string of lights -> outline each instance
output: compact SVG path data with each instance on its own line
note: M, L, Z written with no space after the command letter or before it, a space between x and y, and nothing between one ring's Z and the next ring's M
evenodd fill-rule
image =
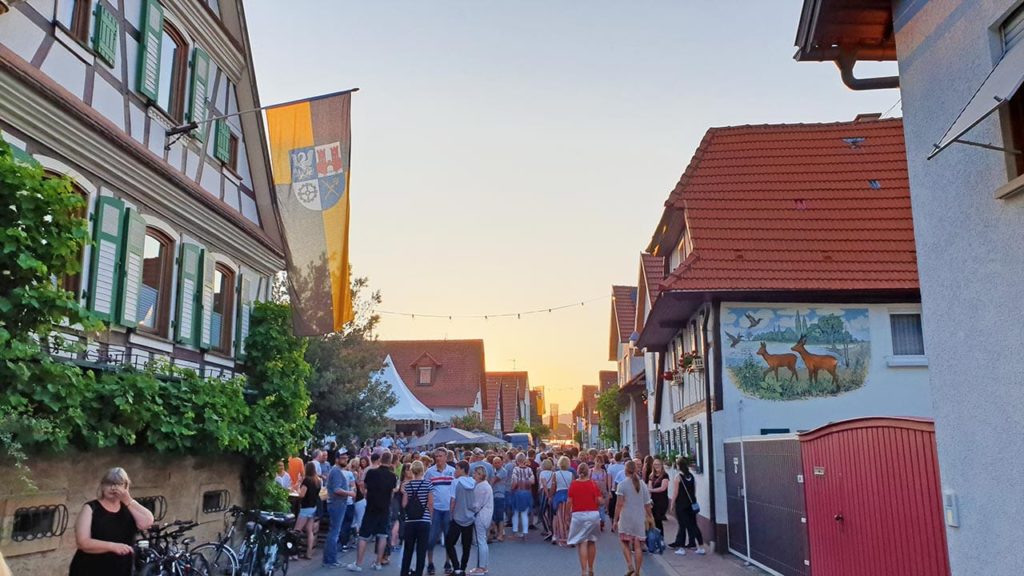
M377 311L379 314L393 316L405 317L413 319L422 318L455 320L470 319L480 319L485 320L507 318L521 319L525 316L550 313L573 308L582 307L589 303L609 299L610 294L581 301L561 305L515 312L505 312L489 314L451 314L419 313L384 310Z

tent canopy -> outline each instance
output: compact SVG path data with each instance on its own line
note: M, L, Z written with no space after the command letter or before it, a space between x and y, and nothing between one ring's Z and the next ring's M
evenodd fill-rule
M504 440L482 432L473 432L453 427L447 427L434 430L415 440L408 445L415 448L429 447L443 445L476 445L499 444L508 444Z
M397 403L386 412L385 417L393 421L421 421L444 422L442 418L426 406L413 395L400 376L394 366L391 356L388 355L381 370L374 375L390 387L391 391L397 397Z

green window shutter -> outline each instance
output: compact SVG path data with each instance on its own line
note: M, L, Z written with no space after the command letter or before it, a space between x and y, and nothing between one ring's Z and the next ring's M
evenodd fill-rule
M122 273L122 281L120 295L118 321L122 326L133 327L137 326L139 320L137 316L139 295L142 282L146 223L136 210L127 209L125 218L126 232L124 236L124 263Z
M183 344L195 346L197 342L197 320L201 316L198 295L201 288L200 277L204 256L203 249L193 244L182 243L179 266L179 279L177 305L175 326L176 330L176 341Z
M250 279L245 275L239 274L240 279L238 288L236 332L235 338L236 358L243 361L245 355L245 340L248 334L249 330L250 315L252 306L251 287Z
M214 293L215 263L211 257L204 260L202 291L201 296L202 307L201 324L201 339L200 348L209 349L217 347L220 343L219 339L214 343L212 336L212 323L214 303ZM223 318L221 324L223 327Z
M118 22L114 14L99 3L95 9L95 26L92 42L93 48L100 59L110 66L114 66L119 40L118 35L119 27Z
M216 135L214 155L216 159L226 163L230 160L230 140L231 132L227 122L223 119L216 121Z
M189 122L201 122L206 119L208 110L208 96L209 56L203 49L196 47L193 51L192 65L190 112L189 110ZM199 141L204 141L206 133L206 124L200 124L193 134Z
M120 199L101 195L98 199L94 215L94 244L91 256L91 272L88 299L88 307L99 318L106 321L113 321L116 316L117 297L120 283L122 255L122 240L124 224L124 203Z
M145 0L143 6L142 21L142 37L139 49L137 80L137 91L153 101L158 99L161 50L163 29L163 9L157 0Z

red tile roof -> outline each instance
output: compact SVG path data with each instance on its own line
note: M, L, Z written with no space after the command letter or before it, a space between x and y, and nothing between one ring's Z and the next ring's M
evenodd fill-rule
M584 385L582 388L582 395L583 411L582 416L589 421L593 421L597 408L597 402L598 386L594 385Z
M423 340L401 341L379 341L382 355L391 354L395 367L412 393L429 408L444 407L472 407L479 392L483 408L487 410L484 347L483 340ZM419 385L418 365L435 367L431 385Z
M641 257L641 272L646 284L647 290L646 296L652 304L657 298L659 292L660 284L665 275L665 259L660 256L656 256L642 252Z
M706 291L918 289L918 281L902 120L892 119L822 124L766 125L710 128L666 204L666 210L683 209L692 242L692 252L661 284L661 290Z
M611 323L609 347L609 360L617 360L617 345L628 341L635 328L637 301L637 288L630 286L612 286L611 317Z
M618 376L616 371L610 370L612 371L600 371L599 373L600 391L603 392L609 389L617 386Z
M511 432L517 419L525 417L524 413L519 415L517 401L524 402L529 388L528 371L517 371L513 372L486 372L488 404L483 414L483 418L488 430L493 430L500 401L502 415L502 432Z

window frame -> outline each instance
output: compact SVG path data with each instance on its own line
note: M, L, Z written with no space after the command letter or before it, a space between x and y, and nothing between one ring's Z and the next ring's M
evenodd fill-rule
M924 357L926 353L924 345L923 328L923 320L921 312L907 311L895 311L889 313L889 321L892 358L917 358ZM899 317L914 317L917 316L917 322L919 329L921 348L921 353L914 353L898 352L896 348L895 328L894 321Z
M78 254L78 260L80 267L79 271L74 274L63 276L58 279L58 285L65 290L72 293L77 299L81 298L82 293L82 283L86 264L85 259L86 247L90 240L86 239L80 248ZM90 197L88 192L71 179L71 183L72 191L76 193L82 198L83 202L82 206L76 215L84 220L88 221L89 217L89 203ZM63 178L66 175L48 169L45 173L47 177Z
M180 123L184 122L185 113L187 109L189 67L191 51L191 45L185 35L171 22L165 17L162 24L162 36L169 37L177 47L175 56L172 62L169 79L170 95L167 109L165 109L158 95L157 99L153 104L172 120ZM162 85L164 72L161 64L158 85Z
M224 279L224 287L223 310L221 318L220 333L218 343L211 342L211 351L221 355L232 356L232 338L234 327L234 310L237 275L233 269L221 262L216 262L214 269L214 279L219 271ZM216 301L217 287L215 281L214 291L212 315L216 310Z
M229 127L228 150L228 159L223 165L233 174L237 176L238 174L238 158L240 138Z
M432 385L434 368L433 366L417 366L417 373L418 374L417 381L417 385L424 386L428 386ZM427 378L425 382L423 376L426 370Z
M73 0L73 5L71 12L71 21L67 23L61 22L59 18L55 19L56 24L61 28L73 39L83 46L91 50L90 41L90 30L92 26L93 16L93 8L95 4L94 0Z
M152 237L163 246L163 260L161 268L161 276L156 307L156 316L153 329L138 323L132 328L138 332L161 337L167 337L170 329L170 304L174 281L174 272L173 268L176 243L172 237L158 228L151 226L146 226L145 238ZM143 279L140 283L140 288L144 281L144 273Z

